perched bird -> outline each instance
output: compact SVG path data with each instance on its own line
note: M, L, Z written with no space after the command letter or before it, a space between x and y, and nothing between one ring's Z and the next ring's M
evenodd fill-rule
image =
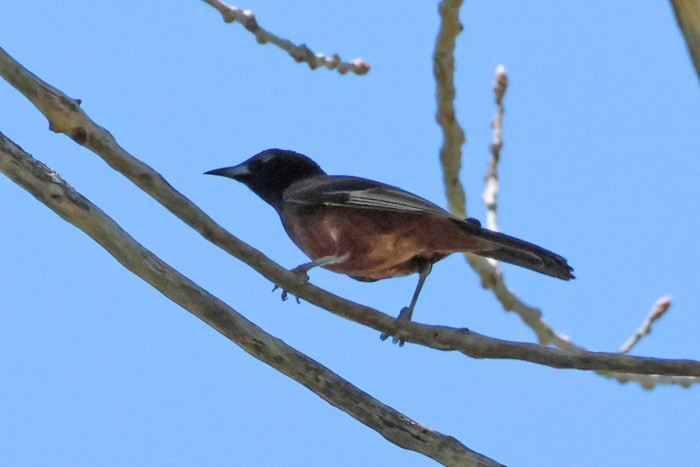
M507 235L482 228L478 220L472 218L462 219L426 200L394 186L358 177L328 175L310 157L288 150L268 149L235 166L212 170L205 173L231 178L244 184L276 210L289 237L312 261L294 269L303 274L318 266L365 282L418 273L419 280L409 305L401 310L398 319L410 321L421 289L434 263L455 252L467 252L517 265L564 280L573 279L572 270L565 258L538 246Z

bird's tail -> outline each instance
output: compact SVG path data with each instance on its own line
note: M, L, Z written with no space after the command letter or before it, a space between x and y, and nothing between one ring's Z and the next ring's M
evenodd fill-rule
M573 268L569 266L566 259L550 251L528 242L497 232L482 228L477 220L469 219L458 223L461 229L467 233L482 240L478 248L471 251L476 254L524 267L540 273L565 280L570 280L576 277L572 274Z

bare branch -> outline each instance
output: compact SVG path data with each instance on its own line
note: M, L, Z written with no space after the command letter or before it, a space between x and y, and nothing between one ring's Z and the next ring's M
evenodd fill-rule
M466 135L456 118L454 103L456 92L454 84L454 53L457 35L464 29L459 20L459 10L462 4L462 0L442 0L438 6L441 21L433 56L433 65L436 88L437 109L436 120L443 132L443 143L439 153L449 211L460 217L467 217L465 190L459 178L461 167L461 147L466 141ZM491 288L503 280L501 272L485 258L470 254L466 254L467 261L480 276L483 288Z
M456 118L454 104L456 93L454 82L454 53L456 38L463 28L459 20L459 9L463 0L442 0L438 6L441 19L441 26L438 34L433 57L433 67L436 84L437 111L436 120L443 132L443 144L440 150L440 158L443 169L443 177L446 193L452 213L460 217L466 217L466 208L465 191L459 179L459 173L461 169L461 147L466 141L465 133Z
M496 113L491 123L493 131L492 142L489 149L490 157L485 178L485 188L482 197L487 209L486 214L486 223L488 228L498 232L497 215L498 171L498 166L500 159L500 153L503 146L502 133L502 125L504 110L502 103L507 87L508 81L506 71L503 65L499 65L496 69L495 83L493 88L496 107Z
M684 36L692 62L693 62L698 78L700 78L700 0L671 0L671 2L677 22Z
M238 22L255 35L257 42L261 44L271 43L284 50L296 61L307 63L312 70L321 67L325 67L332 70L336 69L342 75L349 71L359 75L366 74L370 69L370 64L363 59L357 58L349 62L343 62L336 53L329 57L320 53L315 53L304 44L297 45L264 29L259 25L253 12L249 10L242 10L236 7L228 5L218 0L203 0L221 13L225 23Z
M49 120L51 129L66 134L101 157L112 167L121 173L208 240L247 264L268 279L296 296L342 317L392 335L399 333L403 340L440 350L456 350L474 358L517 359L559 368L665 375L700 376L700 362L691 360L676 360L626 356L615 353L591 352L569 349L560 350L535 344L512 342L487 337L468 330L398 321L387 315L371 308L344 299L308 283L301 283L297 275L281 267L257 250L241 241L217 224L199 208L168 184L162 176L119 146L112 135L90 119L74 100L39 79L11 58L4 50L0 49L0 74L37 106ZM499 293L505 293L500 288L494 288ZM539 310L529 309L533 314ZM501 279L500 286L505 287Z
M487 225L489 229L498 231L497 216L498 165L503 144L502 137L502 122L504 111L502 102L507 88L508 80L505 68L500 64L496 69L496 75L493 89L495 102L497 107L496 114L492 120L493 138L490 147L490 157L485 178L485 190L482 197L487 209L486 216ZM538 336L539 342L545 344L553 344L560 348L586 350L573 344L568 337L555 333L547 323L542 319L540 310L520 304L516 304L513 309L529 327L535 331ZM636 375L607 372L597 372L602 376L616 380L622 383L637 382L646 389L652 389L657 384L674 384L686 387L700 383L700 379L695 378L652 375ZM671 298L667 296L658 300L643 325L620 349L620 353L628 353L635 344L644 336L649 334L652 324L662 316L669 308L671 304ZM490 260L488 261L500 272L497 262Z
M644 321L642 325L622 346L619 351L624 354L628 353L642 338L650 333L653 323L662 317L671 306L671 296L664 296L657 300L653 306L649 314Z
M181 274L141 245L106 214L62 180L58 174L32 157L0 133L0 170L64 219L88 234L126 268L144 280L164 295L208 324L252 355L305 386L327 402L344 411L399 446L419 452L443 464L473 466L496 466L500 464L467 448L455 439L423 426L372 397L320 364L264 331L218 299Z

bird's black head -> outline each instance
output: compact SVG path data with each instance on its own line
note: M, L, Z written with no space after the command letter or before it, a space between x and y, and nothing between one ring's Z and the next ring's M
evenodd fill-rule
M312 176L326 174L313 160L306 156L292 151L277 149L268 149L257 154L239 165L209 171L205 174L224 176L238 181L244 184L264 200L277 209L282 200L283 193L293 182Z

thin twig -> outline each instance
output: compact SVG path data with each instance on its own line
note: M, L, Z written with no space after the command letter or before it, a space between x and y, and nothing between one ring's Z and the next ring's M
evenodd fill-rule
M653 306L649 314L644 321L642 325L622 346L619 351L620 353L627 354L642 338L650 333L653 323L662 317L671 306L671 296L664 296L657 300Z
M0 75L27 97L47 118L53 131L64 133L102 158L113 168L121 173L208 240L247 264L272 282L278 284L290 293L337 315L391 335L399 333L405 341L440 350L455 350L476 358L517 359L559 368L634 373L691 376L700 376L700 362L691 360L677 360L627 356L616 353L590 352L567 349L561 350L534 344L505 341L481 335L468 330L398 321L386 314L342 298L306 282L301 282L297 275L278 265L263 254L226 231L183 195L177 191L158 173L123 149L110 133L90 119L76 101L37 78L0 48Z
M253 12L249 10L242 10L234 6L228 5L218 0L203 0L221 13L226 23L237 22L241 24L254 35L259 44L271 43L284 50L298 62L306 62L311 69L325 67L332 70L336 68L339 73L344 74L349 71L359 75L366 74L370 69L370 64L359 57L349 62L345 62L336 54L329 56L319 53L315 53L304 44L297 45L266 30L259 25Z
M493 133L492 138L492 142L489 148L490 155L485 178L485 189L482 195L486 208L486 224L489 229L494 231L498 231L497 214L497 199L499 183L498 172L498 165L500 161L500 154L503 146L502 131L502 125L504 112L504 108L502 102L507 88L508 80L505 68L500 64L496 69L495 83L493 88L496 107L496 113L491 123Z
M0 170L64 219L88 234L126 268L141 278L174 302L191 312L252 355L305 386L327 402L344 411L399 446L419 452L441 463L450 465L495 466L500 464L468 448L452 437L444 435L418 423L362 391L330 370L261 329L226 304L203 289L142 246L101 210L67 184L58 174L32 157L0 133Z

